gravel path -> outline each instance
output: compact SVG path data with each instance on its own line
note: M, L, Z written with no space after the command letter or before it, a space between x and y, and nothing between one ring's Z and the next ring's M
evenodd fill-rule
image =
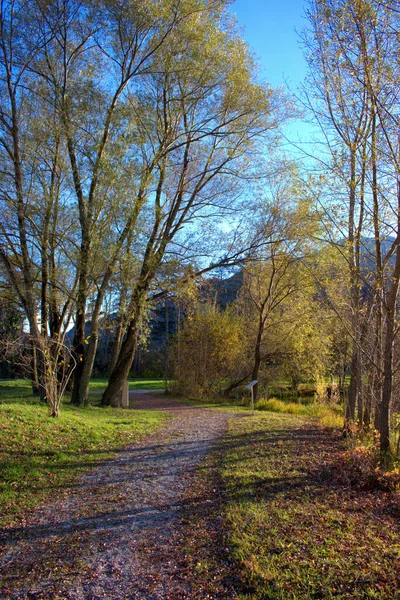
M185 534L180 518L185 502L185 492L193 481L198 463L225 430L229 414L186 406L165 398L131 391L131 405L135 408L149 408L167 411L171 418L162 429L118 454L116 458L102 465L85 476L80 487L69 496L33 514L25 527L8 530L0 560L0 598L83 599L91 600L104 599L151 599L215 598L205 591L194 589L190 574L184 573L178 557L182 555L182 538Z

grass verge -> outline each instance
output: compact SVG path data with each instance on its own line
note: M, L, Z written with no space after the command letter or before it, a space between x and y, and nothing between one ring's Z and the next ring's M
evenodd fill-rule
M0 526L6 526L19 521L27 510L35 508L49 498L65 493L76 484L83 472L110 458L117 451L127 445L136 441L157 428L166 417L162 412L137 410L133 411L91 406L77 408L68 403L63 404L59 418L48 418L47 407L31 395L29 382L18 380L11 382L0 382ZM101 388L97 383L93 392L95 397Z
M225 497L224 520L228 537L227 544L233 563L233 570L238 573L241 582L236 591L240 599L264 600L321 598L326 599L397 598L400 587L400 509L399 494L383 492L379 490L360 490L332 481L327 465L343 451L342 441L330 432L297 415L263 413L251 418L231 419L229 432L225 439L224 459L221 471Z
M262 398L256 402L255 408L256 412L265 412L285 413L307 417L316 421L323 427L335 429L339 429L343 428L343 407L335 404L327 404L311 403L307 404L295 403L290 403L273 398L267 400ZM249 414L251 408L248 403L246 404L218 398L214 399L193 399L181 398L178 396L175 400L191 405L209 409L227 411L236 414Z
M258 400L255 407L257 411L266 411L278 413L288 413L288 414L305 416L310 418L317 419L320 424L325 427L336 428L342 428L344 419L343 412L343 407L335 404L330 405L326 404L316 403L303 404L299 403L289 403L273 398L267 399L262 399Z
M141 389L147 390L150 389L164 389L164 380L155 378L151 379L139 378L129 378L128 381L130 390ZM95 389L99 389L104 390L107 384L108 380L105 378L96 378L91 380L90 385L91 390Z

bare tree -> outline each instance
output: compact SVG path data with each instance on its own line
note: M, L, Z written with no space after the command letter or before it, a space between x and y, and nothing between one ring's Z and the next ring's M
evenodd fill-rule
M326 0L311 3L308 13L310 28L305 38L314 91L306 96L316 118L322 127L330 153L329 171L342 184L336 188L347 201L347 231L346 240L349 277L353 349L348 407L346 416L349 423L356 419L356 409L360 424L371 417L365 416L362 392L363 370L376 371L374 387L377 398L375 420L381 435L381 449L384 453L389 447L389 417L393 372L393 349L397 328L396 306L398 290L400 259L396 259L399 251L398 192L399 167L398 162L398 91L399 87L398 46L398 13L391 2L356 2L352 0ZM368 266L364 257L369 250L364 242L365 237L374 237L374 247ZM374 343L371 348L366 332L372 316L374 320ZM365 410L370 415L370 404L368 399Z

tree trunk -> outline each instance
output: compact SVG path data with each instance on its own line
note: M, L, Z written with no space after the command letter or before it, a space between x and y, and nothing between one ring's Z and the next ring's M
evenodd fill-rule
M108 375L110 376L114 369L117 363L118 358L121 348L122 341L124 333L124 328L122 316L120 316L118 322L113 342L111 354L110 362L108 370Z
M76 405L80 405L79 397L80 381L81 381L84 365L84 342L79 340L80 336L74 337L73 350L73 355L76 361L76 367L74 373L74 377L73 388L71 398L71 403Z
M101 404L104 406L106 405L119 406L121 401L122 393L124 384L128 377L137 347L137 343L140 324L140 316L135 314L135 318L131 322L128 327L126 337L122 345L117 362L110 376L108 385L103 395Z
M31 360L32 368L31 380L32 386L32 393L35 395L39 395L39 381L38 370L37 351L35 345L32 345L32 362Z
M104 277L102 285L97 295L96 301L91 322L91 331L87 351L82 362L82 367L78 383L78 404L88 404L90 378L91 378L94 363L97 350L99 337L99 320L102 306L108 283L112 273L112 267L109 267L105 276Z
M390 405L392 394L393 364L394 325L392 319L388 316L386 324L386 336L384 354L384 376L382 394L382 399L380 407L380 425L379 429L380 437L380 449L382 453L386 453L390 447Z
M397 246L396 260L391 287L389 292L386 306L385 327L385 341L383 361L383 378L382 399L380 407L380 425L379 429L380 437L380 448L382 453L386 453L390 447L390 405L392 397L393 377L393 351L396 331L395 324L395 316L398 292L400 273L400 245Z
M78 296L77 300L76 317L75 332L73 344L73 352L76 362L76 366L74 376L74 385L70 403L77 405L81 403L80 391L81 379L84 371L85 355L85 325L89 266L88 268L89 252L89 240L83 240L81 246L81 251L82 261L80 271Z
M360 313L359 267L360 241L361 222L359 225L358 231L356 231L355 219L356 197L356 152L354 148L350 147L350 180L349 201L348 252L350 272L350 287L352 318L353 348L351 364L350 384L346 409L345 422L345 432L350 433L349 426L355 421L356 409L360 395L361 370L360 357L360 325L359 321Z
M351 368L351 373L349 389L348 394L348 400L346 408L346 417L347 425L355 421L356 408L358 400L359 392L359 374L360 370L359 361L359 350L356 344L352 352Z
M224 392L224 396L229 396L231 392L242 384L249 378L250 374L246 374L245 376L240 379L236 381L235 381L228 386Z
M142 317L147 294L148 281L144 284L142 283L138 284L132 295L132 299L128 308L129 313L134 315L128 326L125 339L121 346L118 359L109 379L108 385L103 395L101 404L106 405L119 406L122 396L122 392L125 381L128 377L137 348L138 342L138 338L142 321Z
M96 327L96 331L92 331L91 334L88 348L87 353L85 356L79 382L79 404L83 404L85 405L89 404L89 390L90 380L92 373L95 358L98 345L99 334Z

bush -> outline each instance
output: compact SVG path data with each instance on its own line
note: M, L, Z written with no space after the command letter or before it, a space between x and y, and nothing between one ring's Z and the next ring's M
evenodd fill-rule
M298 394L302 397L313 397L316 392L316 384L314 383L302 383L297 386L297 390Z
M228 311L220 312L212 305L201 305L196 312L184 323L180 335L176 337L171 349L174 377L181 392L186 394L193 398L211 397L219 392L222 382L241 361L243 329L242 322Z
M304 414L303 408L304 408L301 404L289 403L285 403L285 402L275 398L271 398L267 400L265 399L260 399L256 402L255 409L261 411L266 411L282 413L299 414Z

